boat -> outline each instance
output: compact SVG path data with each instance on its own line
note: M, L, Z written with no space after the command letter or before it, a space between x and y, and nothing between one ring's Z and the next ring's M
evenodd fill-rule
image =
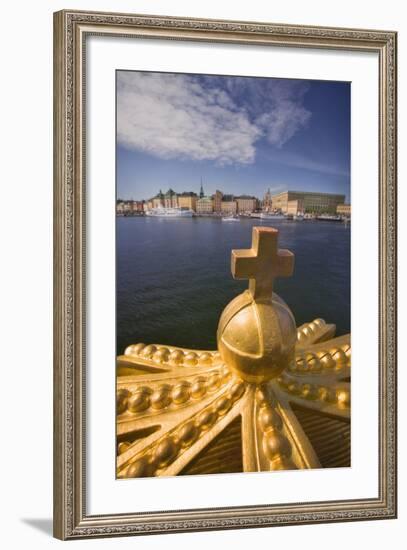
M303 221L304 219L304 214L297 214L293 216L293 219L296 221Z
M319 221L323 221L338 222L342 221L342 220L341 216L337 215L326 214L322 214L320 215L315 218Z
M222 222L236 222L240 221L238 217L234 216L228 216L226 217L222 217Z
M286 219L286 217L284 214L280 214L268 213L262 212L259 217L263 220L268 220L272 221L275 220L279 220Z
M157 207L146 211L146 216L153 217L176 218L192 217L195 214L193 210L183 207L172 207L174 208Z

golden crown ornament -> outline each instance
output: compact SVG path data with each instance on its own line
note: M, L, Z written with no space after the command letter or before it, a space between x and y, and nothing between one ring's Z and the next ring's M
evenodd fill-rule
M121 478L238 472L249 472L350 466L350 334L334 338L336 326L319 318L297 328L294 317L288 306L273 290L274 278L291 276L294 268L294 256L289 250L278 250L278 230L267 227L253 227L252 249L232 251L232 274L235 279L249 279L249 288L230 302L220 317L217 334L218 350L210 351L140 343L129 346L117 361L117 477Z

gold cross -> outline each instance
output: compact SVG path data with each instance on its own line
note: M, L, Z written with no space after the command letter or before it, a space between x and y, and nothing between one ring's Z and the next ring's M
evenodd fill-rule
M294 254L288 250L284 249L278 249L278 230L270 227L253 227L252 238L252 249L232 250L232 274L235 279L249 279L249 289L252 295L255 300L270 299L272 295L274 278L279 277L288 277L292 275L294 266Z

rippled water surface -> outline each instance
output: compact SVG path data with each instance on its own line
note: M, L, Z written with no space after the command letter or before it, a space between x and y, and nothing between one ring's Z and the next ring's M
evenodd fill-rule
M137 217L117 218L117 351L121 354L127 345L138 342L168 344L201 349L216 348L216 332L218 320L223 309L231 299L247 287L247 281L234 281L230 270L230 254L232 248L250 248L252 227L256 225L268 225L260 220L244 219L235 223L225 223L218 219L203 218L172 219ZM273 222L273 227L280 229L279 248L289 248L295 255L295 270L292 278L276 279L275 290L291 307L298 325L318 317L337 324L337 335L350 332L350 228L341 223L309 221L297 222L281 220Z

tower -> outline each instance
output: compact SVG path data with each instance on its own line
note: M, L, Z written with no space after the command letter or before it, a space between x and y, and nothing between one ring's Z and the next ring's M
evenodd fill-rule
M201 181L200 190L199 197L202 198L204 197L204 193L202 181L202 177L201 176Z
M272 209L272 197L271 192L269 187L268 189L264 196L263 203L263 211L268 212L270 212Z

